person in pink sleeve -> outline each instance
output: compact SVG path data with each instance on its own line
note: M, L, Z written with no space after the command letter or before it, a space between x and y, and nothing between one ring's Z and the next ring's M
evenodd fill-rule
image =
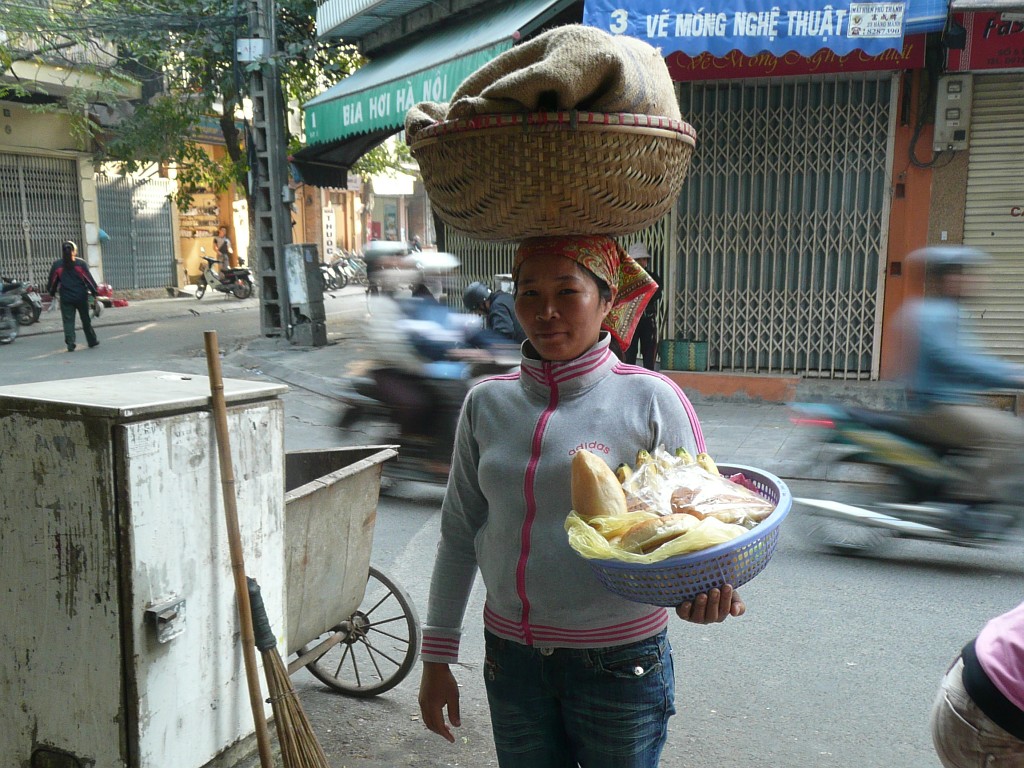
M967 644L943 680L933 708L931 720L933 740L940 760L946 768L1024 768L1024 601L1015 608L989 621L974 640Z

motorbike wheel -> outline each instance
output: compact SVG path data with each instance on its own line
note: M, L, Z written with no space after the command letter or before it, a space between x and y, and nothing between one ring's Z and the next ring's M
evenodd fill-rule
M102 313L103 303L99 299L94 297L91 303L91 313L95 318L99 318Z
M30 304L24 304L17 314L17 322L23 326L29 326L38 320L39 316L37 313L35 308Z
M202 299L206 291L207 287L207 282L204 278L197 284L196 299Z
M253 284L246 278L242 278L232 286L232 294L239 299L244 299L250 297L253 291Z
M347 273L340 271L335 276L333 280L336 289L344 289L349 283L349 277Z
M821 515L811 513L804 518L804 533L811 542L824 549L840 555L859 556L877 554L891 538L891 534L883 529L847 521L834 519Z

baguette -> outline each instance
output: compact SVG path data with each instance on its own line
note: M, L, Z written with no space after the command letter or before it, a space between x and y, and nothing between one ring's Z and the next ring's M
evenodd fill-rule
M577 515L585 520L598 516L623 515L627 513L627 503L624 490L615 473L601 458L584 449L577 452L573 457L571 475L571 499L573 508Z
M671 514L650 520L644 521L633 526L622 536L618 546L627 551L642 554L648 554L664 544L690 531L698 522L697 518L688 514Z

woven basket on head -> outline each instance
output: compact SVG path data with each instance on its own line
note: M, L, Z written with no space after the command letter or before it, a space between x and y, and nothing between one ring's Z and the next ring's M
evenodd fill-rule
M488 115L437 123L419 132L409 148L418 162L431 205L445 223L468 236L483 240L520 240L527 237L584 234L625 235L641 230L663 217L677 198L695 146L695 130L683 121L645 115L573 112Z

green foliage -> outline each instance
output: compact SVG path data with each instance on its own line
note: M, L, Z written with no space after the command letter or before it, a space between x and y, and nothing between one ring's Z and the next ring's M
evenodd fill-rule
M364 180L372 176L388 170L401 170L413 161L407 145L403 142L395 141L382 144L361 157L350 170L354 174L362 176Z
M2 22L6 37L0 44L0 73L9 70L15 60L31 58L58 61L98 39L117 44L118 65L144 84L157 81L163 93L123 110L124 118L104 130L84 119L77 121L80 143L98 145L97 159L117 161L127 171L153 161L177 165L181 204L202 188L217 191L245 178L247 159L237 121L217 115L235 115L242 106L248 82L247 69L269 65L259 61L248 67L233 62L237 39L248 37L248 0L86 0L74 3L53 0L48 8L26 2L12 5ZM302 103L354 71L363 61L354 48L338 41L317 41L315 28L316 0L278 0L276 26L279 41L274 59L286 99ZM225 160L217 163L194 145L198 126L212 117L220 125L227 152ZM402 164L409 157L404 145L397 149L377 148L362 159L356 171L367 174ZM72 115L86 115L85 101L101 99L94 94L79 94L64 100ZM6 93L24 99L28 93L22 84L0 84L0 98ZM62 109L62 105L50 104L39 109Z

